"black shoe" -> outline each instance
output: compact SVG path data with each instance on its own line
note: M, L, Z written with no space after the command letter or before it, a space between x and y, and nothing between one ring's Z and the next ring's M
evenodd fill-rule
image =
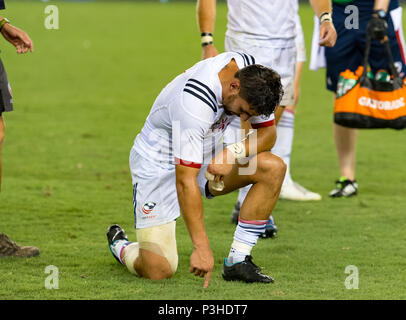
M265 231L260 237L264 239L267 238L276 238L278 229L274 222L273 216L271 215L268 220L266 224Z
M259 282L264 283L271 283L275 281L272 277L265 275L261 273L261 269L252 262L252 256L246 255L244 262L235 263L228 267L226 258L223 267L222 276L224 280L229 281L241 281L249 283Z
M356 180L352 181L343 176L339 178L336 182L336 188L332 190L329 194L329 196L334 198L343 197L349 197L357 195L358 187Z
M128 241L127 235L126 234L124 230L120 226L115 224L115 225L110 226L107 231L107 237L109 248L115 259L120 263L122 262L117 258L112 249L112 247L117 240L124 240Z
M241 206L239 201L237 201L235 205L234 209L232 213L231 221L232 223L237 225L238 224L238 220Z

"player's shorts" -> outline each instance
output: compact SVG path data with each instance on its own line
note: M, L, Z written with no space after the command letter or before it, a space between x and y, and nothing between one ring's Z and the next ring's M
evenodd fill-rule
M296 46L297 55L296 60L298 62L305 62L306 60L306 52L304 36L302 27L299 15L296 15L296 36L295 40Z
M278 39L279 40L268 40L248 39L244 38L244 34L235 32L228 30L225 39L225 47L226 51L230 51L245 52L255 57L257 63L273 69L280 75L284 93L280 105L283 106L293 105L294 101L294 83L296 64L296 46L294 37L291 41ZM240 119L236 118L231 123L226 130L224 136L224 144L230 144L241 140L239 131L240 127Z
M282 84L284 91L284 95L281 102L282 106L292 105L294 101L294 83L296 60L296 47L294 37L291 41L278 39L279 40L266 40L250 39L244 38L243 34L228 30L225 39L225 47L226 51L230 51L243 52L251 55L255 58L257 63L273 69L280 75Z
M359 11L359 29L346 29L346 19L349 14L345 12L345 5L341 5L333 4L333 20L337 33L337 41L334 47L330 48L325 48L325 54L327 65L326 83L329 90L336 92L339 74L347 69L354 71L363 63L363 59L366 41L366 29L372 12ZM393 9L387 18L388 26L388 36L395 65L401 77L405 76L406 71L403 44L403 38L399 32L395 32L394 24L399 22L394 20ZM388 70L388 61L383 47L378 40L371 42L371 50L369 58L369 63L374 73L380 69L384 69ZM402 9L400 6L397 10Z
M161 163L148 159L137 152L132 148L130 154L130 168L132 177L133 191L133 200L135 224L135 229L147 228L166 224L177 219L180 215L180 209L177 194L176 183L175 166ZM210 198L206 185L207 181L204 175L208 165L202 167L197 178L200 191L203 196Z
M12 93L5 69L1 59L0 60L0 117L3 112L13 111L13 104Z

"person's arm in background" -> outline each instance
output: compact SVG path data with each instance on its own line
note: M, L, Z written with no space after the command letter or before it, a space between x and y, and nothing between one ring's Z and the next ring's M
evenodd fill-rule
M197 0L197 20L199 29L201 34L208 34L202 36L202 59L204 59L215 56L219 53L218 52L213 43L213 37L215 21L216 13L216 0Z
M367 35L373 40L378 39L376 40L381 40L386 39L388 25L386 20L387 16L388 7L389 7L390 0L375 0L373 9L374 9L373 13L367 27Z
M384 10L386 12L388 11L388 7L389 7L390 0L375 0L374 3L374 10Z
M17 53L22 54L28 52L28 51L33 52L34 48L33 43L29 36L22 30L10 24L6 18L0 16L0 31L4 38L8 41L17 49Z
M335 44L337 38L337 34L331 18L332 11L332 7L331 0L310 0L310 3L316 15L320 20L320 43L319 41L320 46L333 47Z

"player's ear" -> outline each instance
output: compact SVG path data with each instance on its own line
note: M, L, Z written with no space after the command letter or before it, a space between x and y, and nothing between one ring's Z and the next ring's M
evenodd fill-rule
M231 81L230 86L230 91L234 94L238 94L240 90L240 83L239 79L235 78Z

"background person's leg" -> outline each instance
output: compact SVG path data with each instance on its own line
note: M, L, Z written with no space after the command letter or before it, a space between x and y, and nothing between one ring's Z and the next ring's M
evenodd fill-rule
M358 134L358 130L341 126L334 123L334 139L340 168L341 176L344 176L350 180L355 180L355 169L356 147L356 142Z
M335 198L345 196L343 197L348 197L356 195L358 190L358 185L355 179L356 150L356 142L358 134L358 129L347 128L336 124L334 124L334 138L340 169L341 177L336 182L336 187L330 192L329 196Z
M280 155L285 162L287 166L287 171L285 177L285 181L291 179L290 172L290 158L293 144L294 132L294 123L295 113L299 98L300 94L300 83L301 75L304 63L300 61L296 65L296 70L294 84L294 99L293 104L286 106L286 107L281 117L282 124L281 122L277 127L277 134L279 138L284 140L283 144L285 147L285 152Z
M4 139L5 133L5 128L4 121L1 115L0 116L0 191L1 193L2 177L2 158L1 160L2 144Z
M300 201L317 200L321 200L322 197L318 194L311 191L305 188L296 182L293 181L290 172L290 164L291 154L293 146L295 113L300 94L300 80L304 62L299 60L296 65L296 70L294 84L294 97L293 104L287 106L281 116L277 126L277 139L274 147L272 150L275 154L281 157L285 162L287 166L287 170L280 194L281 199Z

